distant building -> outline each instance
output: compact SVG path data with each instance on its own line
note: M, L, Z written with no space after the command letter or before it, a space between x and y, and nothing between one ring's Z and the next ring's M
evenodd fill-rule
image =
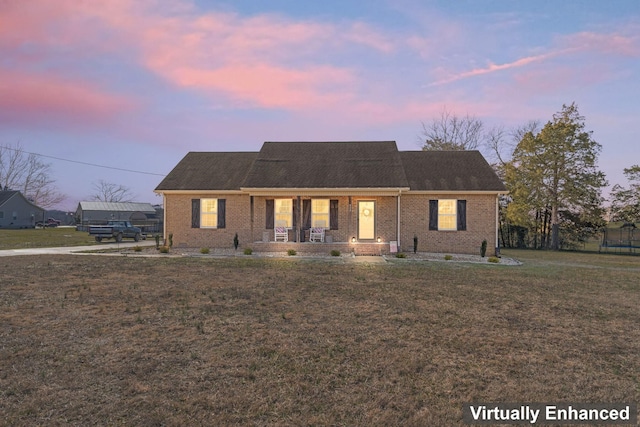
M78 204L76 212L76 216L81 223L95 221L124 220L145 220L151 218L155 218L156 212L155 208L149 203L127 202L111 202L89 201L83 201Z
M16 229L35 228L36 222L43 221L45 214L45 210L37 206L28 200L20 191L6 190L0 192L0 228L12 228Z
M78 204L76 212L76 220L81 227L93 224L98 224L105 223L110 220L125 220L130 221L136 225L140 226L149 232L156 231L162 221L162 215L154 206L149 203L129 202L111 202L89 201L83 201Z

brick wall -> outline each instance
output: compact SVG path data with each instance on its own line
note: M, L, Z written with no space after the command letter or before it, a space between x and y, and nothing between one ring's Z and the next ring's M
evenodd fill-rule
M402 226L401 243L401 250L407 252L412 252L414 235L418 236L418 251L425 252L471 254L479 254L482 241L487 239L487 255L494 255L496 245L496 195L468 195L462 196L458 194L418 195L405 194L401 196L401 222ZM466 223L467 231L432 231L428 230L429 222L429 203L430 199L462 199L467 201L466 213L467 217Z
M238 233L239 240L242 246L251 241L250 202L249 196L245 195L213 194L199 194L177 195L170 194L165 196L165 212L166 216L165 231L167 235L172 233L174 246L194 247L227 248L233 247L233 240L235 233ZM201 198L220 198L226 200L226 227L223 229L191 228L191 218L192 200Z
M494 254L495 242L496 195L422 195L402 194L401 199L401 251L412 252L414 234L418 236L418 250L424 252L458 253L479 254L482 239L487 239L487 255ZM267 233L269 240L273 240L273 230L266 228L266 197L253 197L253 224L251 220L251 197L247 195L205 194L173 195L166 195L165 202L166 221L165 228L167 234L173 233L174 246L222 248L232 247L234 234L238 233L241 247L248 247L254 242L262 242L263 233ZM335 242L350 242L351 238L357 235L357 201L362 200L374 200L376 204L376 236L380 237L385 244L392 240L397 240L397 200L396 196L374 197L363 196L339 197L332 196L326 198L338 200L339 229L325 232ZM428 231L429 199L459 199L467 199L467 231ZM191 200L200 198L226 198L226 229L207 229L191 228ZM289 237L294 241L294 233Z
M327 230L326 235L331 237L334 242L346 242L350 241L352 237L357 236L357 202L360 200L372 200L376 202L376 232L384 241L395 240L397 226L396 223L396 197L376 197L354 196L350 198L346 196L329 196L324 198L338 200L338 230ZM273 240L273 230L268 230L265 223L266 219L266 199L271 199L274 197L254 197L254 228L253 241L262 241L263 232L270 232L270 239ZM280 198L296 198L295 196L277 197ZM311 199L311 197L301 197L301 201L307 199Z

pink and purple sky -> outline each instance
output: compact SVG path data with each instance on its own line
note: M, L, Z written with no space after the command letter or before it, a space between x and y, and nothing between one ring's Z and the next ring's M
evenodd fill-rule
M459 115L472 114L490 126L514 127L532 120L548 121L565 104L576 102L594 139L604 146L598 163L611 184L626 184L622 169L640 163L640 3L636 0L581 0L518 2L507 0L461 0L457 1L389 0L307 2L296 0L253 1L159 0L0 0L0 144L21 144L25 151L46 155L60 192L67 196L60 208L71 210L95 193L91 184L101 180L129 187L140 202L162 203L152 190L188 151L259 151L263 141L395 140L401 150L418 150L422 124L439 115L444 108ZM97 167L57 159L64 159L150 173L146 174Z

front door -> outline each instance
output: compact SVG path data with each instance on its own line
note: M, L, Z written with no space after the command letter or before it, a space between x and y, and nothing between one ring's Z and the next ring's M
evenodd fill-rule
M358 201L358 240L375 240L375 201Z

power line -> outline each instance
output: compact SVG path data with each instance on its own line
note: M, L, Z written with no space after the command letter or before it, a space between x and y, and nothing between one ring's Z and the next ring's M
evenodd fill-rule
M68 159L26 151L6 146L1 146L0 148L11 150L17 152L22 152L27 154L34 155L41 157L72 163L101 168L122 171L126 172L164 177L167 175L150 172L121 168L116 167L108 166Z

